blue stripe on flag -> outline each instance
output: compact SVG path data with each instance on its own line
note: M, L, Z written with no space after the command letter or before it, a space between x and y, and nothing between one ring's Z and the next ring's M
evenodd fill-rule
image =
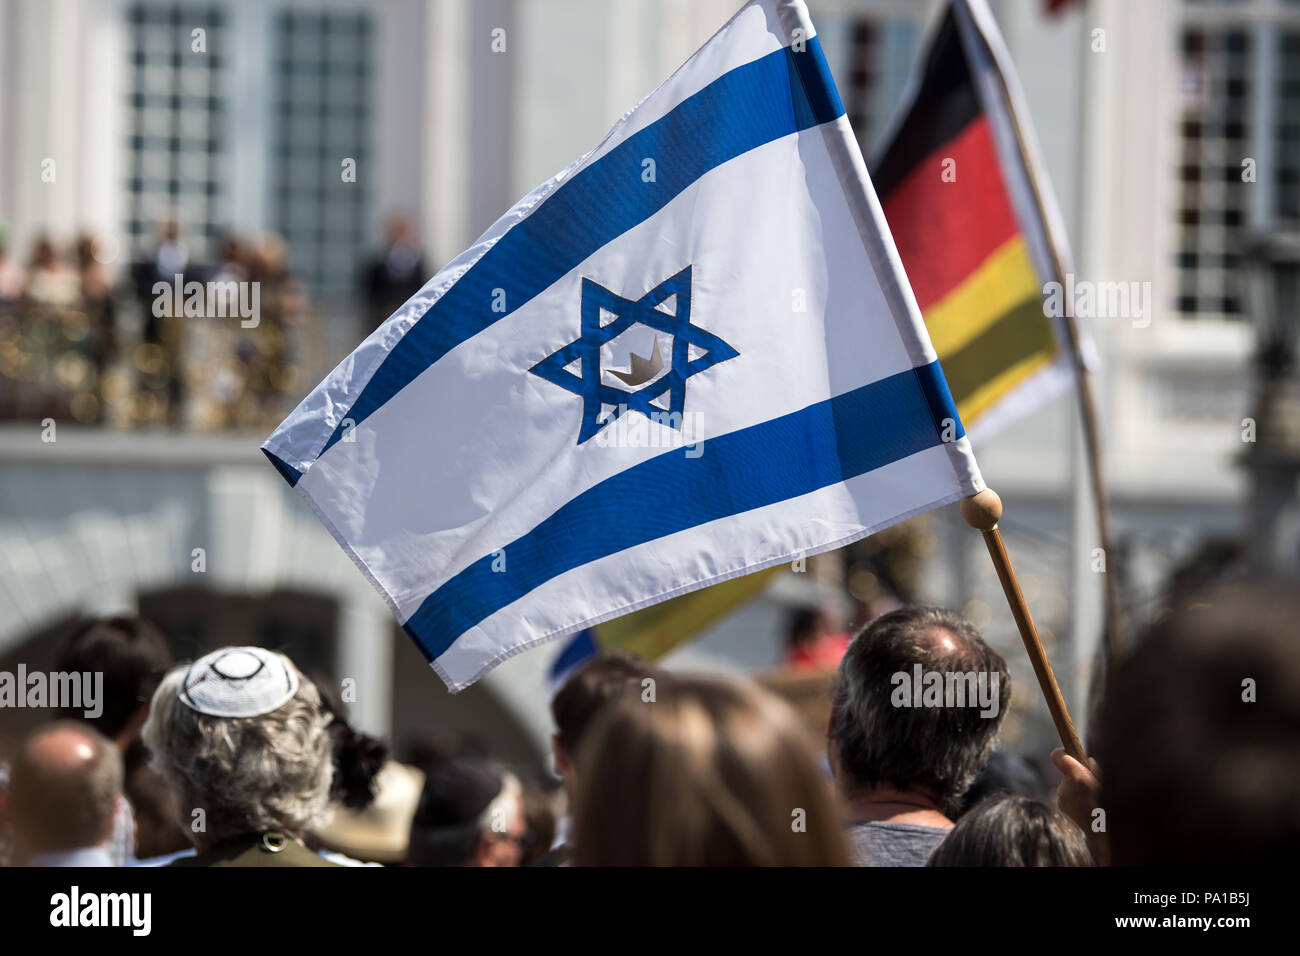
M262 452L281 475L288 482L291 487L296 485L300 479L302 473L298 470L289 465L273 453L262 447Z
M886 465L941 443L946 419L953 421L956 439L965 434L938 361L885 378L787 415L704 441L700 458L686 458L686 448L670 450L610 477L573 498L523 536L506 546L509 573L492 571L495 552L480 559L434 590L403 626L430 661L443 654L461 634L545 582L565 572L635 546L712 521L803 495Z
M321 450L322 455L342 437L344 419L359 424L450 350L530 301L604 245L654 214L709 170L766 143L839 117L844 111L818 40L812 37L801 52L785 48L727 72L654 123L631 136L555 190L526 218L509 229L395 344ZM648 157L656 160L656 182L642 181L643 163ZM496 289L504 289L506 312L492 311Z

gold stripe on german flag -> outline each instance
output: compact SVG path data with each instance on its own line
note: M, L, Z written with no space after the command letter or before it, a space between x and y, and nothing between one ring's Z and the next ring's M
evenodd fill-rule
M1042 310L1042 281L1031 260L1025 238L1012 204L989 121L976 90L951 8L930 45L916 96L872 174L884 212L962 420L968 426L1020 384L1059 357L1060 349L1052 322Z

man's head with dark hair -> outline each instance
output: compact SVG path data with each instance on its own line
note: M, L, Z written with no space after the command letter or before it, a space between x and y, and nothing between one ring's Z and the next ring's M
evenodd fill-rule
M72 721L56 721L36 729L18 749L12 762L6 798L7 810L16 838L27 855L103 846L110 836L118 800L123 788L122 756L112 742L86 724Z
M135 736L143 724L152 695L162 677L175 662L166 639L158 628L144 618L119 616L88 620L76 626L66 639L56 658L55 669L62 672L87 672L103 674L102 714L94 721L95 728L123 748ZM61 716L72 719L81 719L81 710L64 711Z
M966 813L931 855L928 865L934 867L1002 867L1093 866L1093 861L1083 832L1061 811L1038 800L1006 793L986 797Z
M1036 768L1022 757L1002 751L995 751L990 756L962 797L960 811L963 815L985 799L998 794L1007 794L1042 801L1048 797L1048 789Z
M961 796L991 754L1010 696L1010 677L1004 659L982 639L975 627L955 612L935 607L908 607L880 616L855 637L840 664L829 729L832 765L844 794L850 799L880 788L922 795L952 817ZM956 693L937 707L931 698L912 695L918 666L925 681L933 674ZM974 689L981 677L994 702L992 708L979 705Z
M552 741L557 772L568 781L573 772L573 761L583 736L593 723L598 713L609 700L624 693L640 693L643 679L649 678L659 681L665 676L662 671L633 654L626 652L603 652L580 665L553 698L550 709L557 729Z
M1119 865L1210 865L1226 863L1291 863L1300 849L1300 601L1294 582L1251 582L1215 585L1179 605L1113 666L1102 708L1098 756L1112 863Z
M332 717L328 728L332 742L332 756L334 771L331 787L331 801L349 810L360 811L369 808L375 800L378 775L391 756L390 746L381 739L358 730L349 721L346 707L334 685L323 673L315 672L309 676L318 691L323 709Z
M426 774L424 787L411 824L407 852L407 866L520 866L526 831L522 788L518 778L484 761L459 757L432 769Z

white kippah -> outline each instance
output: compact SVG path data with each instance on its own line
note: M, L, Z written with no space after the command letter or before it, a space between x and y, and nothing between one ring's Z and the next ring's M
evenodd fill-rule
M178 690L178 698L193 710L208 715L227 718L255 717L273 711L293 697L299 686L298 672L288 658L275 652L256 647L226 647L205 655L190 666Z

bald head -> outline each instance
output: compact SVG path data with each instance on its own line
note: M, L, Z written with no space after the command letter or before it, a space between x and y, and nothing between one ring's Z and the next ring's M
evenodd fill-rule
M110 836L117 801L123 786L123 769L119 752L107 738L84 724L62 720L36 729L19 748L11 767L7 801L15 833L29 855L99 846Z

